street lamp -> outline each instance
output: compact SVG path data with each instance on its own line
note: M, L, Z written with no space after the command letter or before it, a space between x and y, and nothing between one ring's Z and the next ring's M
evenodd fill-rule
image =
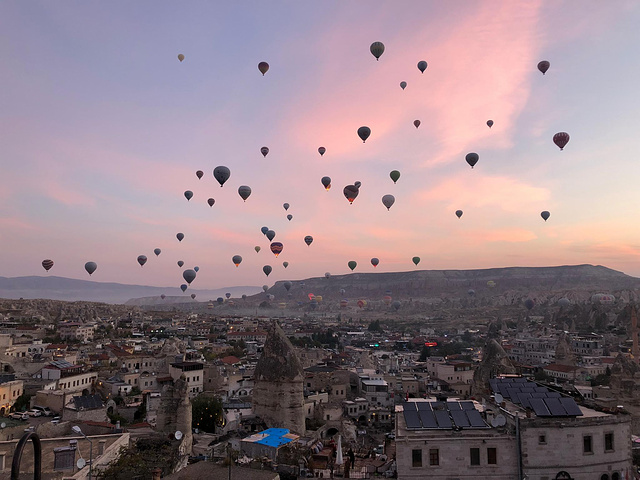
M77 434L81 435L86 439L89 441L90 445L89 474L89 480L93 479L92 478L92 449L93 451L92 444L92 440L83 433L80 427L76 425L77 426L72 426L72 431Z

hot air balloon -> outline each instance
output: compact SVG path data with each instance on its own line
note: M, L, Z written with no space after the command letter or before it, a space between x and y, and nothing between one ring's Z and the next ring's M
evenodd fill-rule
M266 234L269 230L269 228L265 226L263 226L262 228L261 226L261 231L263 235L267 235Z
M392 194L387 194L382 197L382 202L385 207L386 207L389 211L391 207L395 202L395 198Z
M376 268L379 263L379 259L375 257L371 259L371 264Z
M476 153L468 153L465 158L467 163L473 168L478 161L480 156Z
M285 203L284 202L283 207L285 210L286 211L288 210L290 206L289 203Z
M407 82L406 81L402 81L401 83L400 81L400 86L402 89L403 91L406 88L407 84Z
M529 310L532 310L535 304L533 300L531 299L526 299L524 303L525 307Z
M178 54L178 58L181 63L184 59L186 57L182 54Z
M228 300L231 296L231 293L225 293L225 296Z
M97 268L97 264L94 262L89 262L85 263L85 269L90 276L94 273Z
M572 303L571 302L568 298L564 297L560 299L557 302L560 307L568 306Z
M42 265L43 267L47 272L53 267L54 263L53 261L49 259L46 259L42 261Z
M540 61L537 66L538 70L544 75L548 70L550 66L550 63L547 61Z
M315 299L315 295L313 293L309 293L308 296L309 300L311 300Z
M257 254L258 252L259 254L259 252L261 249L261 247L259 246L255 246L254 248Z
M414 122L413 123L416 128L416 129L420 126L421 122L420 120L414 120Z
M249 186L243 185L238 188L238 193L243 200L244 202L251 194L251 189Z
M269 64L266 62L261 62L258 64L258 68L259 70L263 75L264 76L269 69Z
M208 204L211 208L215 203L215 199L213 198L209 198L207 201Z
M381 42L373 42L370 47L370 51L372 54L376 59L378 61L380 57L384 52L385 48L384 44Z
M401 306L401 302L397 300L393 302L391 306L397 311L398 311Z
M196 267L195 265L194 270L196 273L199 271L199 267L197 266Z
M313 241L313 237L309 235L308 235L304 237L304 242L308 245L306 246L310 246Z
M417 266L420 262L420 257L416 256L415 255L412 259L413 263Z
M487 282L487 286L490 288L495 288L496 284L496 282L492 280L488 281Z
M286 290L288 291L290 290L292 286L292 282L288 281L285 281L283 285Z
M463 211L461 210L457 210L455 213L458 218L461 218L462 214L463 216Z
M182 284L180 287L183 292L185 292L187 290L188 286L186 284Z
M568 142L570 138L569 134L565 132L558 132L560 133L556 133L553 137L553 142L560 148L561 152Z
M352 260L348 262L348 266L352 272L356 267L357 265L357 262Z
M359 308L363 309L366 304L366 301L364 300L358 300L357 304Z
M289 262L286 261L284 262L283 263L284 268L287 268L289 266Z
M348 300L346 299L342 299L340 302L340 308L346 308L348 305Z
M224 166L217 166L213 171L214 178L218 181L221 187L223 186L226 181L230 178L230 171L228 167Z
M327 176L323 176L321 180L322 185L324 186L327 191L331 188L331 178Z
M192 299L195 299L196 298L196 294L194 293L192 293L191 296Z
M289 220L287 221L291 221L293 217L293 215L289 214L288 214L286 218Z
M139 255L137 258L137 260L141 267L147 262L147 257L144 255Z
M195 270L189 269L188 269L183 272L183 277L186 282L190 285L192 281L196 279L196 274Z
M423 61L418 62L417 66L421 73L424 73L428 65L426 61L423 60Z
M283 244L279 242L272 242L270 246L270 248L272 252L276 257L282 252L283 248Z
M358 128L357 133L360 138L365 144L366 140L367 139L368 139L371 133L371 129L370 128L366 126L361 126L363 127Z
M348 185L344 187L343 192L344 196L346 197L350 204L352 204L355 199L358 195L359 193L359 189L354 185Z
M546 222L550 216L550 212L546 211L542 211L540 215L544 220Z
M242 257L239 255L235 255L232 257L232 261L237 268L242 261Z
M398 170L394 170L390 172L390 177L394 183L395 184L400 177L400 173Z
M389 305L391 303L392 297L388 295L385 295L383 298L383 303L384 301L385 305Z
M318 148L318 151L321 156L323 156L326 151L326 148L322 146Z
M331 277L331 273L329 272L325 272L325 275L324 275L326 279L329 279Z
M263 271L266 276L270 276L269 275L272 271L272 267L270 265L266 265L264 266L263 267Z
M218 297L216 300L217 303L221 305L224 303L224 298L222 297Z
M204 173L203 171L199 170L197 170L196 173L197 178L200 179L203 177Z
M189 201L193 196L193 192L189 190L188 190L184 192L184 194L185 198Z
M475 290L471 289L470 288L467 292L469 296L474 296L475 294Z
M184 261L181 260L177 262L177 264L180 268L181 267L184 265Z
M161 294L160 296L163 301L166 297L166 295L165 294Z
M361 185L361 182L359 181L355 181L357 182L353 182L355 183L353 184L355 188L359 189Z
M269 148L265 146L263 146L260 150L264 157L266 157L269 152Z
M268 230L265 234L269 241L271 241L275 238L276 234L276 232L272 230Z
M176 236L177 240L181 242L184 238L184 234L182 233L177 233Z
M488 120L486 123L489 128L491 128L493 126L494 122L493 120Z
M161 253L161 249L159 248L155 248L154 250L154 254L157 256L159 256Z
M243 294L241 298L244 300L246 300L247 296L246 294Z

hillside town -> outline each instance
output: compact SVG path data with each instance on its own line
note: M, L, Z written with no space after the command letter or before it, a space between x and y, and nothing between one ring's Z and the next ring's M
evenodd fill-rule
M415 478L586 479L617 480L635 478L640 451L640 376L637 313L635 304L601 296L582 303L507 307L501 310L475 305L418 319L399 315L388 302L373 302L357 309L312 307L299 309L255 308L255 315L232 308L152 310L129 306L40 300L0 300L0 429L0 476L8 479L17 442L25 432L36 432L42 443L42 471L46 478L131 478L113 473L135 468L141 478L192 478L198 475L231 475L235 478ZM24 455L20 472L33 472L33 458Z

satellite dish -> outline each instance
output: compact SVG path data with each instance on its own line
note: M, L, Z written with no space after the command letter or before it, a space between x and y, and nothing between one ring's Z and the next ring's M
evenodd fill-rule
M496 393L495 396L495 400L497 404L501 404L504 400L503 396L499 393Z
M0 424L0 428L4 429L5 427L6 429L6 424L7 423L3 422Z
M181 440L183 436L183 433L179 430L175 432L174 436L176 440Z
M78 459L77 464L78 469L81 469L85 467L86 466L86 462L83 458L79 458L81 459Z
M503 415L499 414L491 421L491 425L494 427L500 427L506 425L506 419Z

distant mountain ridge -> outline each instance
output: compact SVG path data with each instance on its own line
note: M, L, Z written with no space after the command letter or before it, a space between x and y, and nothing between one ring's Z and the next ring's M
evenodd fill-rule
M298 300L306 299L309 292L329 298L350 297L379 298L390 290L395 298L399 295L415 297L446 295L465 295L468 289L473 289L478 293L496 294L507 291L571 291L575 290L608 292L627 289L631 290L640 288L640 279L603 266L583 265L569 265L548 267L513 267L467 270L419 270L403 272L379 272L357 273L293 280L289 292L284 287L285 281L279 281L266 291L281 299L292 298ZM185 294L177 287L159 287L88 281L54 276L29 276L12 278L0 277L0 298L16 299L21 298L32 299L39 298L69 301L87 301L134 305L157 305L161 294L166 295L166 303L191 303L190 293L196 293L196 301L206 301L222 297L228 292L236 299L245 294L261 300L262 288L257 286L229 287L209 290L189 288ZM496 282L494 287L489 287L488 282Z
M198 289L190 287L184 294L178 287L160 287L124 284L109 282L100 282L81 280L55 276L27 276L25 277L0 277L0 298L15 299L23 298L28 299L34 299L38 298L69 301L86 301L116 304L125 304L131 300L130 304L138 304L134 300L143 297L159 297L164 294L168 297L178 297L183 298L185 303L192 302L189 294L196 293L196 300L208 301L224 295L228 292L237 297L243 294L252 295L263 289L257 286L249 286L229 287L217 289Z

